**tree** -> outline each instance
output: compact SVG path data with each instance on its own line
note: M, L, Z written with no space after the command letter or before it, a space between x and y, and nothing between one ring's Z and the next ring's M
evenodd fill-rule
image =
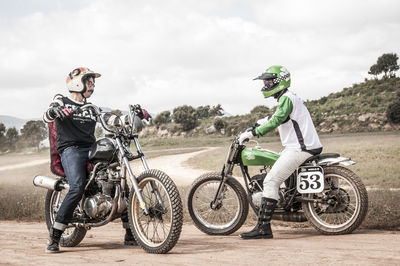
M377 63L382 72L384 72L384 77L387 77L387 73L389 72L389 76L395 76L395 73L393 73L399 69L399 67L397 63L398 58L397 54L393 53L387 53L389 54L384 54L378 58L378 59Z
M376 79L379 73L380 73L379 70L378 66L379 65L375 64L370 67L370 72L369 70L368 74L373 75L374 75Z
M7 149L7 140L4 134L6 130L6 128L4 124L2 123L0 123L0 151L6 151Z
M47 132L45 123L43 121L39 120L36 121L32 120L26 123L21 130L21 136L26 142L30 147L37 147L39 151L39 143L47 136Z
M220 116L224 115L223 114L223 109L221 105L222 104L217 104L217 105L212 107L209 112L209 117Z
M384 73L384 77L387 78L389 72L389 77L395 77L395 71L399 70L399 66L397 63L398 58L397 54L393 53L386 53L388 54L384 54L377 59L377 63L371 66L370 69L369 74L377 76L378 75L382 73Z
M19 134L16 128L14 127L10 128L9 128L6 133L7 144L10 150L14 151L16 147L16 144L19 138Z
M2 123L0 123L0 135L3 135L4 136L5 131L6 133L6 128L4 124Z
M182 128L184 131L188 131L196 127L198 123L198 116L196 110L192 106L184 105L182 106L176 107L173 111L172 119L173 119L175 123L180 124Z
M168 111L164 111L159 114L153 119L152 120L153 122L156 126L158 128L163 124L165 124L171 122L171 115L170 111L166 110Z
M197 113L199 119L207 118L210 117L210 106L208 105L204 106L200 106L196 109L196 113Z

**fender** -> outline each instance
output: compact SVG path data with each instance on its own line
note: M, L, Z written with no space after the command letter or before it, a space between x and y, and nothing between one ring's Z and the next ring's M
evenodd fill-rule
M322 166L329 166L333 165L340 164L344 166L354 165L357 162L352 161L351 158L341 157L338 157L334 158L325 158L318 161L318 164Z

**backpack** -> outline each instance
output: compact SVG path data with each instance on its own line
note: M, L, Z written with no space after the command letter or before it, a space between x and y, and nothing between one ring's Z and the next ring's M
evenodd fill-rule
M51 121L53 122L48 123L49 133L50 154L50 169L52 173L58 176L64 177L66 176L61 162L61 158L57 150L56 143L57 145L57 135L55 121Z
M55 121L51 121L53 122L48 123L49 134L50 154L50 169L52 173L58 176L65 177L66 177L61 161L61 158L56 146L57 144L57 133L56 128ZM89 173L93 170L93 166L92 164L88 162L87 165L87 173Z

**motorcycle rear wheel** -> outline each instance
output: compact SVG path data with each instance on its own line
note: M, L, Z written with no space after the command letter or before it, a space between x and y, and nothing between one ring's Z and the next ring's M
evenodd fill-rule
M324 168L325 184L325 189L322 193L314 194L305 194L304 197L311 199L320 199L324 197L331 200L330 204L326 204L306 202L302 202L302 208L306 217L314 228L323 234L328 235L337 235L350 233L357 229L363 221L367 213L368 207L368 197L366 189L360 178L349 169L339 166L330 166Z
M137 198L136 192L132 188L129 198L129 206L128 211L130 227L136 241L145 251L149 253L164 254L171 250L176 244L180 236L183 222L183 213L182 202L177 187L168 175L161 171L152 169L144 172L137 177L139 187L143 198L150 213L147 216L143 211ZM152 184L156 186L165 208L161 206L154 190Z
M46 195L45 202L45 210L46 224L49 231L53 225L58 211L65 196L67 191L63 190L59 191L53 190L48 190ZM67 228L62 235L61 239L59 244L64 247L73 247L78 245L84 238L86 234L87 230L84 228L73 227L71 228Z
M210 235L230 235L239 229L243 224L247 217L249 209L249 205L245 191L240 183L236 179L228 178L225 183L225 191L223 197L222 204L215 209L211 209L211 202L213 201L222 178L219 172L210 172L202 175L195 180L192 185L188 195L188 207L189 213L196 227L203 232Z

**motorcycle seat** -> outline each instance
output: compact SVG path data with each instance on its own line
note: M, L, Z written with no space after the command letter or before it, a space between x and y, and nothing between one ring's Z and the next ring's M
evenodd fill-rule
M317 161L328 158L336 158L340 156L340 154L336 153L322 153L324 154L320 154L309 157L304 163L309 163L313 161Z

